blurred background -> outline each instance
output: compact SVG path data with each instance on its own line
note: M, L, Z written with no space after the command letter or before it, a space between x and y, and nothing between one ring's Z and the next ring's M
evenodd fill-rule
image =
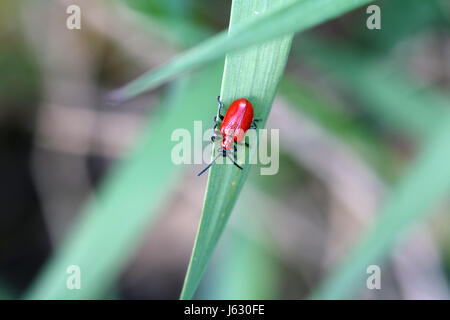
M280 129L281 156L279 174L272 176L260 176L258 166L254 167L198 290L197 299L302 299L308 296L323 277L355 243L370 223L392 185L400 178L439 119L449 109L450 69L450 2L443 0L386 0L376 2L381 8L382 30L367 30L365 8L361 8L295 37L288 63L267 126ZM0 241L0 297L6 299L24 296L48 260L72 233L73 227L85 219L86 203L111 185L122 183L124 190L146 199L146 189L134 190L133 181L109 178L117 170L124 172L141 164L123 160L135 156L164 116L177 108L187 108L198 99L206 102L202 114L206 131L217 109L216 100L223 71L223 60L118 106L105 104L106 94L208 37L227 28L232 1L210 0L70 0L1 0L0 5ZM117 299L178 299L202 211L207 176L195 177L202 165L183 165L173 169L167 183L156 186L158 202L141 215L140 228L130 229L130 239L114 266L102 264L98 250L109 250L108 243L97 243L97 251L89 249L92 244L86 240L83 252L94 252L90 261L110 278L95 297ZM450 253L449 217L450 201L446 198L434 208L439 213L424 224L416 225L395 247L389 259L382 264L382 290L359 290L354 297L372 299L449 299ZM81 30L68 30L66 8L73 3L81 7ZM117 200L132 216L135 208L126 198ZM153 145L146 149L150 157L167 151ZM159 171L158 165L146 168L150 179ZM190 98L184 99L185 86L193 84L197 90L189 90ZM101 224L103 229L113 228L106 219ZM128 213L123 218L123 226L127 229ZM171 148L171 140L161 142Z

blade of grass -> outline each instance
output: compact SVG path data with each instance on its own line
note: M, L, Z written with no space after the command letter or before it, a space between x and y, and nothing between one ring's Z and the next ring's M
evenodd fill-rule
M142 15L145 17L144 21L149 22L148 29L154 34L159 36L161 40L165 42L174 43L177 47L184 48L191 46L211 36L213 32L207 28L197 23L192 16L192 5L191 0L181 2L178 0L163 1L151 0L121 0L115 5L120 5L120 10L126 11L127 15L133 15L140 19ZM134 12L128 12L131 8Z
M434 131L428 143L418 158L411 166L409 172L392 192L389 200L382 209L377 220L373 226L347 259L334 270L322 283L312 297L318 299L337 299L346 298L358 287L363 288L364 283L362 279L367 276L365 271L368 266L375 263L385 256L391 250L395 243L408 227L424 219L436 203L450 191L450 167L448 163L450 158L450 150L449 146L450 136L450 116L446 116L440 122L436 124L438 129Z
M392 178L398 160L393 153L382 142L373 131L368 128L354 115L347 111L336 102L326 98L306 83L291 76L285 75L280 83L279 94L290 102L288 106L300 112L318 124L329 133L349 145L356 150L367 160L373 165L382 176L388 179Z
M193 121L211 119L212 114L204 111L214 103L214 99L203 92L218 92L220 67L212 66L184 81L171 95L171 100L163 105L162 112L156 120L151 122L131 155L112 172L103 185L97 197L88 204L76 222L68 238L53 256L25 296L29 299L90 299L102 297L111 286L127 260L140 236L154 219L160 205L176 182L183 168L173 164L170 157L172 145L170 142L172 131L177 128L193 129ZM69 265L78 265L81 270L81 290L69 290L66 286L67 275L66 270Z
M255 117L262 119L258 127L263 128L270 111L277 87L284 70L291 43L292 36L288 35L282 38L268 42L235 54L227 55L225 65L222 83L221 96L225 106L229 106L235 99L242 97L248 98L252 102L255 112ZM207 264L220 236L245 181L250 167L246 165L242 171L231 165L214 165L210 170L202 217L197 237L181 295L181 299L191 299L197 288ZM231 36L242 29L237 26L243 21L259 12L268 11L278 7L284 2L280 0L251 0L247 1L233 1L229 31ZM254 152L257 148L251 148Z
M377 117L382 124L389 128L406 133L419 140L423 140L434 129L436 121L447 114L448 98L434 91L421 88L419 84L391 65L372 57L362 56L353 50L334 45L329 41L325 42L315 38L304 38L294 44L293 49L293 56L302 58L301 63L307 63L332 76L342 87L360 100L370 113Z
M279 298L280 281L279 277L281 270L274 254L276 248L272 247L271 238L267 236L267 231L260 219L259 213L266 215L270 214L267 209L269 203L260 198L260 194L255 192L251 187L244 190L242 196L238 201L235 211L215 253L205 273L204 285L200 287L197 296L201 299L254 299L275 299ZM257 216L251 212L258 212Z
M297 0L295 1L286 1L284 6L279 6L277 10L273 10L256 18L256 14L242 22L240 26L235 27L235 32L228 34L224 31L198 45L159 68L150 71L123 87L111 93L110 100L114 102L123 101L164 83L181 73L202 65L209 61L219 58L225 54L288 34L302 31L326 21L372 1L373 0Z

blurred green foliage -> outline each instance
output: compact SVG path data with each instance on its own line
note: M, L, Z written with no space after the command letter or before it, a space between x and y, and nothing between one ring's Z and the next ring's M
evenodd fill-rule
M364 266L389 254L408 226L424 220L435 205L448 195L450 176L448 171L449 123L448 83L425 81L410 71L414 63L413 48L428 43L423 39L431 35L443 40L448 34L450 18L447 0L383 0L375 2L382 8L382 31L371 31L365 28L365 7L294 38L291 57L277 92L295 111L313 121L329 134L361 156L392 189L381 209L379 217L361 240L354 239L356 246L349 258L333 269L313 297L328 298L351 297L353 286L362 286L360 276L364 274ZM184 64L172 64L173 69L159 69L137 87L130 87L130 96L174 78L181 78L163 90L157 113L152 113L136 146L124 162L117 164L100 187L98 200L88 203L76 221L64 244L57 249L25 297L30 298L95 298L107 296L145 228L155 220L161 206L184 170L170 162L170 134L174 128L190 128L193 120L203 119L208 125L216 112L214 98L219 91L223 62L188 76L180 72L200 67L207 61L221 58L230 49L243 49L248 41L260 41L314 26L345 11L341 6L305 21L284 20L281 14L251 26L231 43L225 32L213 37L212 33L227 28L230 2L189 1L119 0L149 19L157 33L180 49L192 47ZM264 208L249 205L259 200L243 194L250 202L240 201L235 210L243 227L229 226L202 284L198 298L278 298L283 296L280 262L266 250L274 245L261 226L244 212L253 210L264 212ZM2 125L8 124L12 114L32 120L40 98L41 85L39 69L19 30L8 31L13 19L18 19L18 1L5 1L0 4L0 24L5 33L0 36L0 103L2 107ZM204 214L225 215L210 225L206 236L199 235L199 241L206 243L195 268L186 298L192 297L245 180L239 179L239 189L229 197L230 184L236 183L236 169L232 167L221 170L212 168ZM237 95L251 96L256 102L257 115L267 117L288 49L287 40L282 45L275 78L268 92L261 84L266 79L251 72L252 60L267 48L264 44L247 52L246 62L233 66L238 69L225 74L221 93L227 105ZM284 169L275 177L262 177L252 172L250 181L269 197L285 200L285 192L308 183L311 173L293 158L290 146L282 146L280 162ZM83 268L86 286L79 293L65 289L65 266L78 263ZM299 11L313 7L312 1L303 0L293 5ZM449 255L449 243L440 243L445 257ZM254 64L258 70L268 67L270 62ZM285 10L284 14L295 19L294 11ZM247 78L238 78L241 70L246 70ZM407 151L396 143L400 141L408 146ZM6 289L0 298L11 298ZM449 273L450 265L448 258L444 262ZM357 4L364 4L370 1L352 1ZM199 48L195 45L206 39Z

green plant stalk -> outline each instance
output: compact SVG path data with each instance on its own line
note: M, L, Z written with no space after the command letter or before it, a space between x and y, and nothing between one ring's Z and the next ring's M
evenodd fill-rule
M221 98L227 107L236 99L244 97L251 101L257 118L262 118L258 125L260 129L264 127L274 99L278 84L283 73L291 45L292 35L288 35L276 40L261 44L241 52L227 55L225 63L221 92ZM192 299L206 267L246 179L250 168L249 165L245 165L242 171L232 165L218 164L211 166L201 221L181 295L181 299ZM229 31L231 36L241 31L239 24L259 12L270 11L287 2L280 0L234 0L232 7ZM254 156L255 147L250 147L250 157ZM215 149L220 145L216 144ZM243 159L238 159L239 163Z
M450 116L446 116L438 123L437 127L423 151L411 166L409 171L390 195L390 199L386 202L373 226L354 250L323 282L312 296L313 299L337 299L348 298L356 287L363 288L365 284L362 280L367 277L366 268L372 264L378 264L382 258L386 256L399 238L412 224L417 223L426 218L436 204L440 200L450 192L450 168L449 164L450 154L449 142L450 138Z
M191 70L226 54L241 50L265 41L296 32L300 32L348 12L373 0L294 0L266 14L254 14L253 17L249 17L239 25L235 27L235 32L228 34L224 31L212 37L175 58L166 64L141 76L123 87L112 92L109 97L111 101L116 103L133 97L145 91L156 87L172 79L181 73Z
M68 238L54 254L25 296L26 299L92 299L104 297L105 293L110 289L146 228L150 226L166 196L177 182L183 168L174 164L171 160L171 150L176 142L171 142L171 135L174 129L185 128L192 132L193 121L211 119L214 111L206 112L214 103L214 99L203 92L218 92L220 85L220 66L216 65L208 68L190 78L183 79L171 93L170 101L163 103L157 118L150 122L131 154L112 171L111 175L107 177L97 195L83 210L71 230ZM69 290L65 285L70 274L65 273L69 265L76 265L80 267L81 275L81 290Z

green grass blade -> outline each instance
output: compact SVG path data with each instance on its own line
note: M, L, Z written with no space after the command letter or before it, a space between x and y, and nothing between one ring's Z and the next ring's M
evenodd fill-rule
M252 102L255 112L255 117L264 119L259 123L260 129L264 127L267 118L281 77L283 73L290 48L292 36L288 35L282 38L268 42L235 54L227 55L222 83L221 96L225 106L229 106L234 99L241 97L247 98ZM232 165L214 165L210 171L203 212L197 237L181 296L182 300L192 298L197 288L207 264L246 179L250 167L245 164L243 172ZM232 35L241 30L237 25L257 12L273 9L284 2L280 0L251 0L247 1L233 1L229 31Z
M264 15L260 10L260 17L254 18L259 14L254 14L252 20L250 17L234 28L235 32L229 35L224 31L189 50L185 53L175 58L167 64L155 70L150 71L123 87L113 92L110 96L111 100L116 102L131 98L147 90L162 84L173 78L180 73L191 70L208 62L221 57L226 54L241 49L288 34L302 31L345 13L353 9L368 3L373 0L298 0L294 1L286 1L287 5L279 6L279 10L272 10Z
M390 198L381 211L379 217L373 226L352 253L333 273L328 276L312 297L320 299L334 299L347 298L355 288L365 288L363 279L367 276L366 269L370 264L375 264L387 254L401 234L411 225L425 218L437 201L447 195L450 190L450 168L449 164L450 154L450 115L443 118L442 122L437 123L438 130L434 131L431 139L410 169L408 173L391 194Z
M252 239L240 232L232 232L230 236L229 242L222 259L216 262L214 273L215 277L214 282L209 285L214 286L204 297L210 299L231 300L257 300L276 299L278 292L278 275L280 271L275 259L264 245L264 240ZM258 235L252 236L256 238Z
M277 249L272 247L271 237L267 235L266 226L261 221L261 215L266 216L270 214L268 201L261 199L260 194L250 187L243 190L242 195L238 201L234 212L219 244L214 256L205 273L204 281L199 289L197 297L201 299L220 299L227 300L232 299L245 300L250 299L254 300L275 299L279 297L281 267L272 252Z
M218 92L220 85L220 65L206 69L190 78L184 80L179 89L172 93L170 101L162 105L161 112L155 121L151 122L135 149L127 159L117 167L107 179L95 200L91 202L80 216L68 239L53 256L25 297L29 299L88 299L101 298L110 288L127 260L140 236L154 219L157 211L168 193L177 181L179 175L182 171L182 166L177 166L171 162L171 135L174 129L185 128L193 132L193 121L211 119L213 112L205 112L215 102L213 97L203 92ZM70 290L66 288L67 273L66 268L70 265L78 265L81 270L81 290Z
M426 137L435 127L435 123L448 112L448 98L432 90L421 88L419 84L392 65L385 63L373 57L362 56L349 48L344 48L317 39L308 38L299 40L293 47L293 55L302 58L301 62L309 64L332 75L339 85L363 102L363 106L373 115L377 117L379 122L387 127L407 134L420 140Z
M380 138L372 130L368 128L353 114L347 111L337 102L327 98L316 89L314 89L304 81L300 81L293 77L285 75L280 83L279 94L289 102L288 106L314 121L330 134L334 136L354 149L366 159L385 179L391 179L394 173L398 158L385 146Z
M263 235L256 234L252 229L253 225L252 222L244 224L249 227L243 232L234 231L224 236L225 244L220 251L221 255L212 262L205 275L204 285L199 290L197 296L199 299L238 300L256 300L277 299L279 292L279 282L280 266L277 264L276 259L266 247L267 245ZM245 233L254 233L250 237Z
M137 11L139 15L143 15L151 24L149 28L153 34L157 35L160 39L166 42L175 44L178 48L185 48L194 45L203 40L211 36L213 32L204 26L198 23L192 16L192 1L190 0L180 2L179 0L162 1L158 0L120 0L120 3Z

